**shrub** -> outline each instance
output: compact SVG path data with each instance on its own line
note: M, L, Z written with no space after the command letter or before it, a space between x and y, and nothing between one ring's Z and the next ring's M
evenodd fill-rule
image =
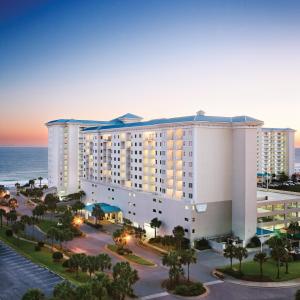
M13 235L13 231L11 229L7 229L5 232L6 236L8 237L12 237Z
M34 247L35 251L40 251L41 249L41 248L37 243Z
M39 241L38 244L38 246L42 248L43 246L44 248L44 242L43 241Z
M194 243L194 247L199 250L211 249L209 248L211 248L207 239L203 238L201 239L195 240Z
M119 248L118 250L117 248L117 253L120 255L128 255L133 253L130 249L126 248Z
M61 252L57 251L58 252L54 252L52 255L52 257L54 261L58 261L62 260L63 256L63 254Z
M69 259L67 260L65 260L62 264L63 267L65 268L69 268L70 266Z
M300 300L300 290L297 290L297 291L295 295L295 300Z
M261 243L258 237L257 236L253 236L250 240L250 241L247 245L248 248L253 248L260 247L261 245Z
M197 296L202 294L206 291L202 283L198 282L199 283L181 284L177 285L174 291L176 295L177 294L183 296Z

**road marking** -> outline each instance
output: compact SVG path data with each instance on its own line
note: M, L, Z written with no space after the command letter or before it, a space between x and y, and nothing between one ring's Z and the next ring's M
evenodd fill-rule
M212 281L204 283L204 285L208 286L222 283L224 282L220 280L215 280L217 281Z
M157 298L167 296L170 294L167 292L161 292L163 293L159 293L150 295L140 298L142 300L148 300Z

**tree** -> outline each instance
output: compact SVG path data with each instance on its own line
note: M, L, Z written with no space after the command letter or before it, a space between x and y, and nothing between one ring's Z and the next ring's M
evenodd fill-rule
M76 294L75 289L71 284L69 281L63 281L63 282L56 285L53 291L53 295L55 300L67 299L70 300L76 300Z
M58 231L59 230L55 227L53 226L49 228L47 232L47 238L50 238L51 240L51 244L52 250L53 252L53 247L54 241L56 238L58 234L57 230Z
M268 243L271 249L272 249L271 254L272 258L277 262L277 279L281 278L280 277L280 264L281 258L282 260L284 256L286 251L285 246L284 240L276 236L273 236L273 237L269 239Z
M113 239L116 245L119 249L121 249L127 244L126 237L126 233L124 229L118 229L114 232L113 233Z
M46 206L50 211L54 212L57 206L58 201L59 203L59 199L56 195L52 194L47 194L45 197L45 198L44 202Z
M260 276L262 280L263 277L263 265L267 260L267 254L263 252L258 252L260 253L256 253L253 260L256 262L258 262L260 266Z
M111 258L108 254L104 253L102 253L97 256L99 265L99 269L101 270L102 273L105 269L110 269L112 265L111 262Z
M38 176L39 184L40 189L42 185L41 183L43 179L44 178L40 176L39 178Z
M31 189L33 189L35 184L35 179L30 179L28 183Z
M85 204L80 201L77 201L73 204L72 209L76 214L78 211L79 210L81 210L85 208Z
M0 219L1 229L3 226L3 217L7 216L6 215L6 211L4 209L0 209Z
M236 247L235 252L235 259L236 257L239 261L239 272L242 273L242 261L243 259L248 257L248 252L246 248L244 247L238 246L240 247Z
M18 183L15 183L16 191L18 192L20 188L20 183L16 182Z
M232 262L234 257L235 259L235 255L236 247L234 245L230 244L227 243L225 248L223 252L223 256L230 259L230 266L232 270L232 266L233 264Z
M278 175L278 179L281 184L284 184L282 183L289 180L289 176L285 174L287 173L283 172L280 172Z
M102 273L98 274L97 273L96 277L91 279L88 284L91 287L92 295L97 297L96 298L96 299L101 300L106 300L108 297L108 289L110 288L111 282L110 278L106 274ZM77 300L81 300L83 298L81 298Z
M87 194L82 190L81 189L78 193L79 195L80 203L82 200L82 198Z
M184 275L184 271L182 267L182 264L180 256L177 251L172 251L163 256L162 261L163 265L165 265L169 267L169 275L170 285L173 286L173 285L178 283L180 278L180 275Z
M151 228L154 228L155 238L156 238L157 233L157 229L159 229L162 223L159 219L158 221L158 218L153 218L150 223Z
M297 221L294 221L290 222L290 223L288 227L288 232L292 235L294 235L298 233L299 231L300 233L300 227L298 222Z
M72 269L76 271L76 277L78 277L79 271L79 267L80 269L86 256L84 253L80 253L78 254L73 254L69 260L69 267Z
M46 210L46 209L45 205L37 205L32 211L33 216L42 217L44 214Z
M30 289L23 295L22 300L42 300L46 299L46 298L43 292L39 289Z
M136 238L138 240L142 240L144 239L146 235L146 231L142 228L141 227L138 227L134 228L135 239Z
M60 247L62 250L63 246L63 242L65 242L69 241L73 239L74 235L71 230L67 229L57 229L56 233L56 237L54 238L60 243Z
M114 299L119 300L124 300L126 296L132 297L134 295L132 285L137 282L139 278L138 276L138 272L134 269L133 270L128 262L118 262L113 268L113 278L112 289L113 291Z
M7 224L8 226L8 221L11 223L16 221L17 219L17 214L15 210L12 210L6 214Z
M285 274L288 274L289 272L289 263L293 261L293 257L286 248L285 251L285 252L281 259L281 260L285 265Z
M87 256L83 259L85 260L84 263L85 267L89 274L90 278L91 278L94 273L99 270L99 261L97 257L95 256Z
M100 220L103 219L104 215L105 217L105 214L100 205L101 204L95 204L92 210L92 217L93 215L96 219L96 223L98 223L99 218Z
M177 244L176 248L179 250L181 250L182 241L184 237L185 234L184 229L182 226L178 226L174 227L174 228L172 232L176 241L176 246Z
M191 249L193 248L189 249L188 249L181 251L180 255L182 264L185 265L187 265L187 273L188 277L187 278L189 283L190 279L190 264L195 264L197 261L196 253L195 249Z
M9 208L14 210L15 209L18 207L18 203L17 199L13 198L11 198L10 200L9 198L8 204Z

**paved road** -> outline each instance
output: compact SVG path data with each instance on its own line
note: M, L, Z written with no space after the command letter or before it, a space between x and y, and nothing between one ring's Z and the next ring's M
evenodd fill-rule
M47 296L51 295L55 285L62 281L62 278L51 272L45 268L39 266L17 253L11 248L2 242L0 240L0 300L16 300L21 299L24 293L30 288L40 288Z
M206 297L200 299L209 300L263 300L267 299L284 300L293 300L296 288L256 288L243 286L226 282L221 282L212 277L211 272L215 267L226 265L230 262L219 254L209 250L197 253L197 263L190 266L191 277L209 285L210 292ZM161 265L161 257L156 253L140 247L131 241L128 246L136 253L156 263L157 267L153 268L136 265L134 266L138 271L140 279L135 286L135 293L142 299L148 300L153 299L169 300L174 299L182 299L173 295L169 295L165 290L161 288L161 281L168 277L168 269ZM102 252L110 254L113 264L121 260L121 259L113 255L109 250L105 249L105 245L113 242L111 235L99 231L93 228L83 224L81 230L86 234L86 238L76 238L66 244L67 248L75 252L79 253L83 252L90 255L96 255ZM25 202L20 206L22 212L27 212L28 207L26 207ZM39 232L35 231L38 238L42 239L43 235ZM113 230L114 225L110 228L108 227L109 231ZM248 259L252 259L253 254L251 254Z

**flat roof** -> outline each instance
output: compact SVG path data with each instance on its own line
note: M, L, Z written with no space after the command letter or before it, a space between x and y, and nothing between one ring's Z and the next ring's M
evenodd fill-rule
M290 193L284 193L268 191L257 190L257 198L258 202L261 201L274 201L291 200L299 200L300 198L300 193L299 195ZM268 197L268 199L266 200L265 197Z

